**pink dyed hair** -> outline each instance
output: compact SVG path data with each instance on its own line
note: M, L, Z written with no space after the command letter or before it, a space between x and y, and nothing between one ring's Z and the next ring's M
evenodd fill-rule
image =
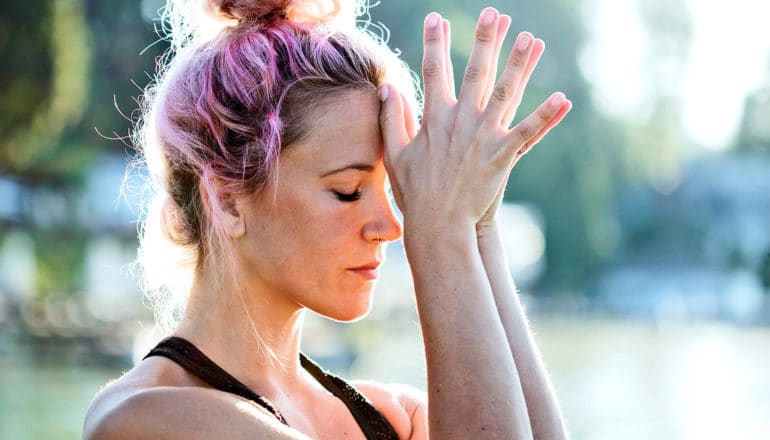
M230 195L258 195L276 175L280 153L308 136L312 116L326 100L345 90L371 90L374 94L378 86L386 79L409 87L409 71L386 46L366 32L356 29L345 31L324 26L298 23L276 16L266 22L248 23L223 29L214 39L180 49L152 88L146 93L147 108L139 139L156 191L155 200L149 210L141 233L139 258L144 274L144 289L155 307L157 320L168 330L182 314L190 283L195 272L205 267L209 270L226 270L222 265L234 260L219 219Z

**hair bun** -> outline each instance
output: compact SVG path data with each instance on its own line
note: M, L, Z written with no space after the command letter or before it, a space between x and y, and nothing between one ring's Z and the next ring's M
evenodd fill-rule
M338 0L203 0L206 11L209 15L220 20L233 21L240 23L253 23L266 21L273 17L286 18L293 21L316 23L333 21L344 14L342 3L345 2Z
M211 15L216 18L227 20L234 20L240 22L254 22L261 21L273 16L286 16L288 8L291 2L290 0L204 0L204 5L207 12Z

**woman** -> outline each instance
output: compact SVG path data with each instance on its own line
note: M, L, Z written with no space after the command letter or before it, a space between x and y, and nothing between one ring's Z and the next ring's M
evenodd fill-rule
M565 116L572 104L557 92L514 128L508 128L544 45L527 32L520 33L501 76L495 81L498 54L511 20L490 7L482 11L460 93L456 99L449 56L449 23L434 12L426 17L423 60L424 104L422 124L418 126L401 65L366 33L339 25L340 6L326 12L317 2L206 1L208 13L227 22L225 28L209 38L176 33L181 48L150 94L141 142L160 197L144 228L141 252L150 286L185 292L186 304L179 325L141 363L100 392L89 409L83 430L86 439L185 438L338 439L566 438L559 409L508 273L495 219L509 172L517 160ZM402 236L412 274L426 354L428 392L364 382L347 383L324 372L299 353L303 313L307 308L335 320L350 321L366 315L386 243ZM167 255L153 250L160 236L188 260L189 276L180 283L185 266L171 266ZM403 227L392 211L387 192L388 183L404 216ZM153 269L172 275L153 279Z

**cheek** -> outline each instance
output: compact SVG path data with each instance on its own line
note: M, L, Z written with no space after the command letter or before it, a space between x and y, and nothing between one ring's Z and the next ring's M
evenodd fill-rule
M254 223L259 232L251 241L248 271L257 283L320 314L345 321L360 317L368 311L371 304L370 294L373 284L350 273L347 269L360 261L361 256L370 246L361 238L362 218L356 211L356 205L340 203L335 200L325 201L323 197L310 199L279 199L280 207L271 210Z
M310 197L288 197L279 200L279 204L258 227L263 245L261 253L275 264L269 264L273 270L290 268L307 272L323 271L331 267L350 263L345 254L353 246L356 235L356 227L355 217L349 207L321 194Z
M297 255L296 258L310 265L338 266L350 264L349 254L356 243L357 231L357 225L353 212L337 202L333 202L329 204L311 207L303 211L304 215L295 219L298 224L294 235L300 242L295 244L295 250L305 255Z

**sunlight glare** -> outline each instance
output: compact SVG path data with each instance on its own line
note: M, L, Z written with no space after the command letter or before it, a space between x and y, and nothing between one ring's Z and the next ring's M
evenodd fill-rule
M644 66L647 48L645 31L641 26L633 5L628 1L595 0L586 3L583 13L590 37L579 58L580 67L587 79L593 83L595 103L603 113L628 117L643 117L646 112L644 101L650 94L651 84Z
M542 226L542 222L539 218L537 212L530 208L518 204L503 203L499 209L500 232L510 268L520 281L529 281L539 276L543 269L543 262L545 250L545 237Z
M689 137L698 144L708 148L720 150L729 147L741 121L746 96L759 88L762 82L768 80L767 74L770 51L770 27L765 23L770 15L770 3L750 0L735 0L727 7L720 3L689 0L694 26L694 42L684 79L685 89L685 128Z
M770 14L770 3L750 0L735 0L726 8L724 4L697 0L686 0L692 22L692 43L681 77L671 77L669 86L683 88L678 94L681 101L683 130L687 139L699 146L714 150L722 150L731 146L740 124L746 96L770 82L770 27L765 24ZM654 70L655 52L666 48L651 48L649 31L641 23L635 2L628 0L595 0L586 4L584 15L589 36L579 61L584 75L592 83L594 100L600 111L606 114L625 118L644 119L650 115L652 100L661 90L655 90L650 78Z

